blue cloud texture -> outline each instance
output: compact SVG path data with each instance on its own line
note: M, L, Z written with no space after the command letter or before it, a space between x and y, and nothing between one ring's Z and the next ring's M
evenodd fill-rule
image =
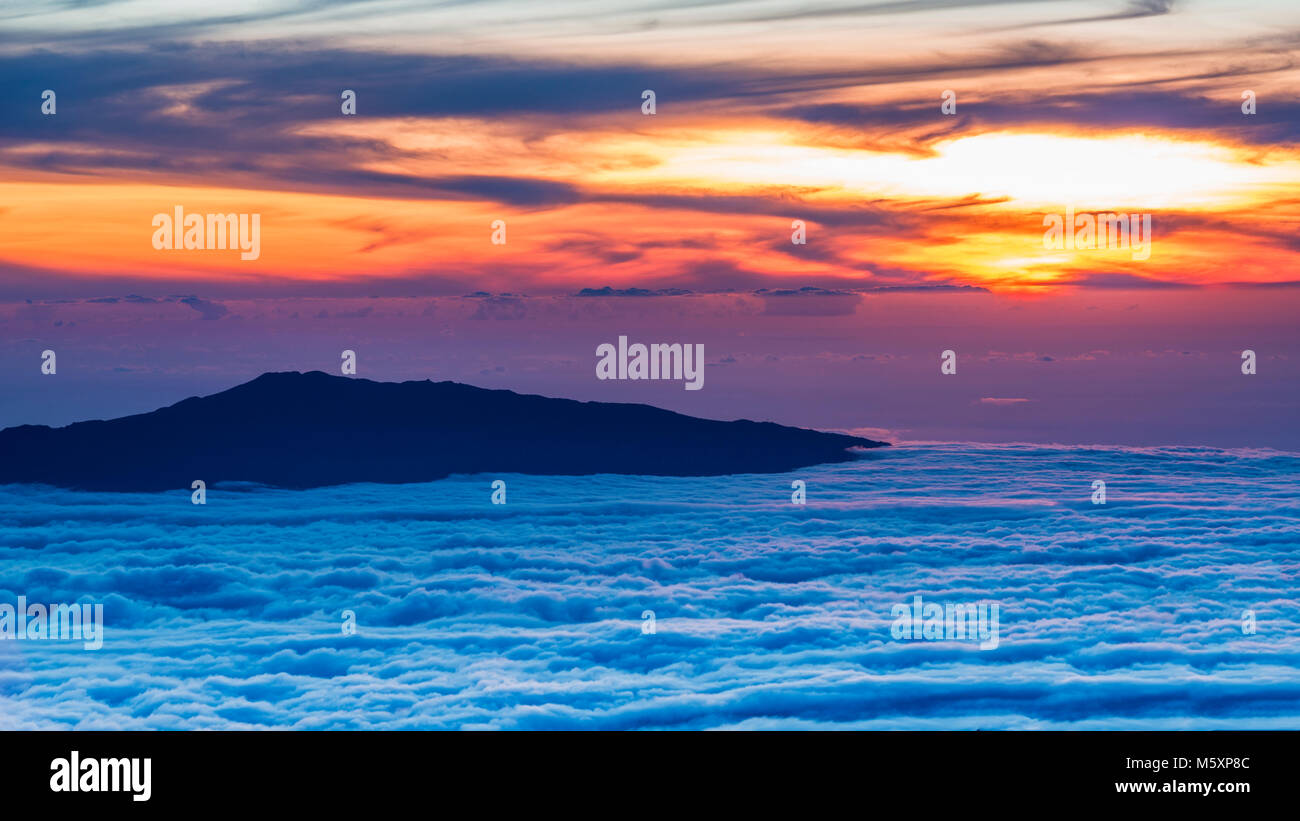
M300 492L242 486L210 487L207 506L191 506L187 487L170 494L77 493L30 486L0 486L0 601L103 601L106 627L104 648L86 652L78 642L0 641L0 727L7 728L1173 728L1300 728L1300 583L1300 455L1260 450L912 445L790 475L683 478L507 476L508 505L490 505L490 477L462 477L414 486L353 485ZM900 642L890 638L891 607L918 595L939 603L998 602L1002 637L997 649L981 651L971 642ZM789 503L794 478L807 481L808 505ZM1094 479L1107 481L1107 505L1089 503ZM1252 609L1259 632L1243 635L1240 614ZM356 612L356 636L341 631L343 610ZM657 633L643 635L641 612L655 611Z

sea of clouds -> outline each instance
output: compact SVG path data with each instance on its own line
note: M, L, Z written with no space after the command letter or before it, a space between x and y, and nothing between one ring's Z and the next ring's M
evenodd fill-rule
M863 454L858 461L779 475L700 478L473 476L415 485L354 485L295 492L240 485L210 487L206 506L191 505L189 488L163 494L84 493L32 486L0 486L0 602L103 602L104 648L92 652L75 641L0 640L0 728L1153 728L1300 728L1300 454L1262 450L1090 448L1025 445L908 445ZM920 596L937 603L999 603L1000 645L987 651L968 641L900 641L891 637L891 608ZM807 506L791 505L791 480L807 481ZM507 505L489 504L494 478L507 480ZM1107 504L1091 504L1093 480L1107 482ZM1256 612L1257 633L1242 632L1244 610ZM345 609L356 612L356 634L341 630ZM642 633L644 610L655 613L655 633Z

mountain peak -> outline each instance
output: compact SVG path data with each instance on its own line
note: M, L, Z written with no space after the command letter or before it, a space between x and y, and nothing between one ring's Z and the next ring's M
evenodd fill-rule
M313 371L267 372L242 385L205 397L195 397L152 412L105 421L83 422L56 429L25 426L0 431L0 483L39 483L98 490L157 490L189 487L194 478L212 482L239 480L293 488L360 482L426 482L458 473L706 475L783 472L808 465L854 459L847 449L879 447L888 444L858 437L742 420L729 422L696 418L640 404L583 402L474 387L449 381L380 382Z

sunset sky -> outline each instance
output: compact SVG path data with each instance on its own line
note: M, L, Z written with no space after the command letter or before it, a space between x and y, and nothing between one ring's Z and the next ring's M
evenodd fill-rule
M0 368L0 424L51 423L136 411L239 383L265 370L336 369L339 349L356 348L370 378L442 378L585 399L636 400L708 416L754 415L794 424L883 431L899 437L1296 446L1300 230L1300 6L1293 2L895 0L891 2L612 0L605 2L54 2L15 0L0 10ZM698 398L668 385L603 385L592 378L593 349L622 333L706 344L711 382ZM189 213L260 213L261 257L242 261L236 251L155 251L151 217L180 205ZM1044 216L1068 212L1150 213L1154 232L1149 259L1122 249L1045 249ZM961 396L938 380L938 352L951 347L963 357ZM40 383L37 356L46 347L60 351L59 385ZM1241 383L1239 353L1259 351L1257 381ZM342 90L356 91L356 116L340 112ZM507 244L491 244L493 220L507 222ZM792 220L806 223L807 244L791 244ZM41 113L43 90L57 92L56 114ZM645 89L656 92L656 114L641 113ZM1245 92L1253 92L1257 113L1242 113ZM950 89L957 113L940 111Z

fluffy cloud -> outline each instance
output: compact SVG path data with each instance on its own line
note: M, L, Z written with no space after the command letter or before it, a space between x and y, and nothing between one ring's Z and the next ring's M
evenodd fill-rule
M416 485L356 485L297 492L238 486L210 488L207 506L192 506L184 488L173 494L86 494L23 486L0 487L0 600L104 602L106 644L94 653L73 642L0 641L0 726L11 728L294 728L1115 727L1300 727L1300 612L1295 603L1298 456L1273 451L913 445L783 477L676 478L508 476L509 505L491 506L488 476ZM890 636L891 607L918 595L939 603L998 602L1002 642L992 651L959 641L895 641ZM807 507L789 504L791 478L808 482ZM1107 505L1090 504L1090 484L1097 477L1108 482ZM1246 608L1257 612L1258 634L1243 635L1240 618ZM343 610L356 612L357 635L341 631ZM654 610L657 633L643 635L641 613Z

